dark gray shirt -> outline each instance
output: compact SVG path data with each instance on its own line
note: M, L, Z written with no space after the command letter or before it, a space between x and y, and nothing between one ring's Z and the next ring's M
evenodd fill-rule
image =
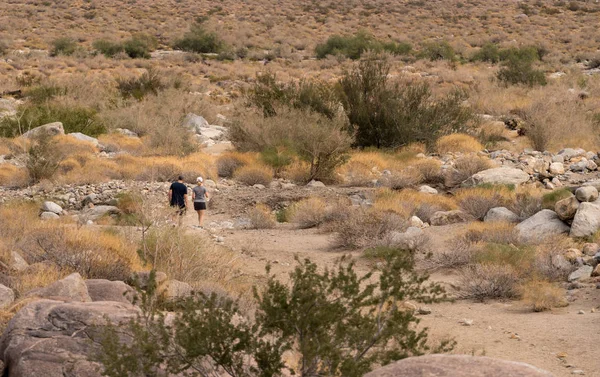
M206 202L206 197L205 195L207 191L205 187L197 185L192 189L195 195L194 202Z

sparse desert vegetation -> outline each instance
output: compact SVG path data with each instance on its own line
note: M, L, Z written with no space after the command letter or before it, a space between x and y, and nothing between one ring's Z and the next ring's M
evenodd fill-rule
M597 19L600 5L591 1L496 2L492 0L309 2L170 0L117 2L113 0L13 1L0 2L0 322L5 375L19 376L39 338L51 338L58 345L46 367L73 376L203 375L256 376L359 376L397 360L430 353L478 354L529 363L560 376L598 373L590 335L600 311L600 84ZM192 202L179 218L167 202L168 185L180 176L190 189L200 176L209 196L204 227L198 226Z

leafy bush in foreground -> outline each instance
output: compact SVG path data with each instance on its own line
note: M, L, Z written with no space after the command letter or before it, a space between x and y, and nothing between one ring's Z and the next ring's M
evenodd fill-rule
M254 295L258 305L254 323L246 318L235 301L225 297L198 295L169 305L177 313L168 321L154 300L155 286L151 283L147 293L142 294L142 314L125 326L108 328L101 343L102 351L97 358L105 365L104 375L112 376L184 374L244 376L281 376L283 371L305 377L323 375L361 376L376 366L429 351L426 329L414 328L419 322L412 311L403 309L401 303L406 300L436 302L445 298L443 290L438 284L426 284L427 277L413 272L413 259L400 251L387 253L379 268L360 276L355 271L353 262L344 259L332 270L321 271L309 260L298 261L298 265L290 275L290 284L282 284L271 274L263 293L255 289ZM281 360L285 350L294 350L300 354L298 365L287 365ZM450 342L442 342L433 352L447 352L454 345Z

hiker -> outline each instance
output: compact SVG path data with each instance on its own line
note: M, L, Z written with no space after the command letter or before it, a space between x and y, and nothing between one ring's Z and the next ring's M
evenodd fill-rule
M173 216L173 220L174 222L175 216L179 216L178 224L181 225L183 215L185 215L187 206L188 191L187 186L183 183L184 177L180 175L177 181L173 182L170 187L168 195L170 207L176 208L176 212Z
M192 190L192 198L194 205L194 209L198 215L198 223L199 223L198 227L202 229L203 227L203 220L205 211L207 207L206 202L209 198L207 190L204 186L202 177L197 177L197 185Z

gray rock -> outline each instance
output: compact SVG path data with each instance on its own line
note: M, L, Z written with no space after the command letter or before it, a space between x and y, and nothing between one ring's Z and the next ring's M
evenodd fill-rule
M79 273L73 273L65 278L53 283L46 287L32 290L25 295L29 297L35 296L45 298L58 298L84 302L91 302L92 300L88 292L86 284Z
M418 217L417 216L413 216L409 219L409 223L411 227L414 227L421 228L424 226L424 222Z
M22 271L28 268L30 266L29 265L21 255L17 252L13 250L10 253L9 267L13 270L18 271Z
M109 321L116 325L123 324L136 317L140 311L129 304L110 302L62 302L50 300L39 300L29 303L18 312L9 323L0 340L0 357L4 363L5 368L4 372L7 377L61 377L70 376L101 377L99 364L89 361L89 356L99 351L99 343L103 334L102 328Z
M131 284L135 285L142 289L146 289L150 278L150 272L145 271L141 271L133 274L130 279ZM155 274L155 281L157 285L159 285L167 280L167 275L163 272L157 271Z
M488 357L461 355L448 355L435 354L416 357L411 357L404 359L367 373L364 377L458 377L552 377L554 376L550 373L525 363L495 359Z
M590 278L594 269L592 266L585 265L574 271L569 275L568 280L570 282L578 281L580 280L584 280Z
M583 245L582 251L584 255L591 256L595 256L599 251L600 253L600 245L596 243L587 243Z
M129 137L136 138L138 137L138 134L128 129L118 128L114 130L116 132Z
M562 164L564 164L565 160L564 156L562 155L555 155L552 157L552 161L553 163L558 162ZM563 166L564 169L564 165Z
M554 162L550 164L549 168L549 172L553 175L557 175L564 174L565 172L564 164L561 162Z
M43 125L30 130L22 135L25 138L32 138L40 136L49 136L64 135L64 130L62 122L56 122Z
M418 191L422 193L433 194L438 194L438 191L435 189L427 185L423 185L419 187Z
M539 212L517 225L515 228L520 238L526 242L538 242L551 236L567 233L569 232L569 228L558 216L556 212L546 209Z
M72 137L80 141L88 142L96 146L100 145L98 139L91 137L79 132L74 132L76 133L69 133L68 136Z
M581 203L572 223L570 235L573 237L582 237L591 236L600 229L600 200L591 203L589 202Z
M570 148L566 148L562 150L557 154L563 157L565 161L567 161L574 157L584 156L586 153L586 151L580 148L576 149Z
M10 288L0 284L0 309L5 309L9 307L14 301L15 297L14 291Z
M170 300L187 297L191 295L194 289L187 283L175 280L168 280L159 286L158 291L165 299Z
M494 184L517 185L527 182L530 177L527 173L519 169L506 167L501 167L499 168L494 168L485 170L475 174L465 182L464 186L474 186L482 184Z
M391 232L390 237L390 245L401 249L413 251L417 250L421 246L426 242L426 237L422 229L418 227L414 227L410 226L405 232Z
M484 218L484 222L499 222L518 223L520 219L518 215L508 209L504 207L497 207L489 210Z
M59 219L60 217L56 213L50 212L43 212L40 214L40 218L43 220L50 220Z
M189 112L186 116L183 122L183 126L197 134L202 134L202 129L207 128L210 126L207 120L201 116Z
M569 170L573 171L574 172L585 172L587 168L587 165L588 161L580 161L569 166Z
M94 221L104 216L109 215L116 215L121 213L120 209L114 206L103 205L99 205L91 208L88 208L83 211L83 215L90 219Z
M327 186L323 183L319 181L313 180L312 180L305 186L309 187L318 188L326 187Z
M578 200L572 194L571 196L561 200L555 203L555 211L558 215L561 220L565 221L573 219L578 209L580 204Z
M600 193L600 180L592 180L594 181L590 181L582 184L583 187L591 186L595 187Z
M111 281L104 279L90 279L85 281L90 298L93 302L100 301L110 301L126 303L132 303L135 295L135 290L131 287L121 281Z
M53 202L49 201L45 201L42 206L41 208L43 212L51 212L56 214L59 215L61 214L63 210L61 206Z
M462 211L458 210L454 210L450 211L439 211L434 213L431 217L429 221L431 225L436 226L448 225L451 224L465 222L472 220L471 216Z
M224 132L220 130L213 128L202 128L199 134L209 139L214 140L219 140L223 138L224 134Z
M597 200L599 195L598 191L595 187L591 186L582 186L575 191L575 197L581 202L593 202Z

